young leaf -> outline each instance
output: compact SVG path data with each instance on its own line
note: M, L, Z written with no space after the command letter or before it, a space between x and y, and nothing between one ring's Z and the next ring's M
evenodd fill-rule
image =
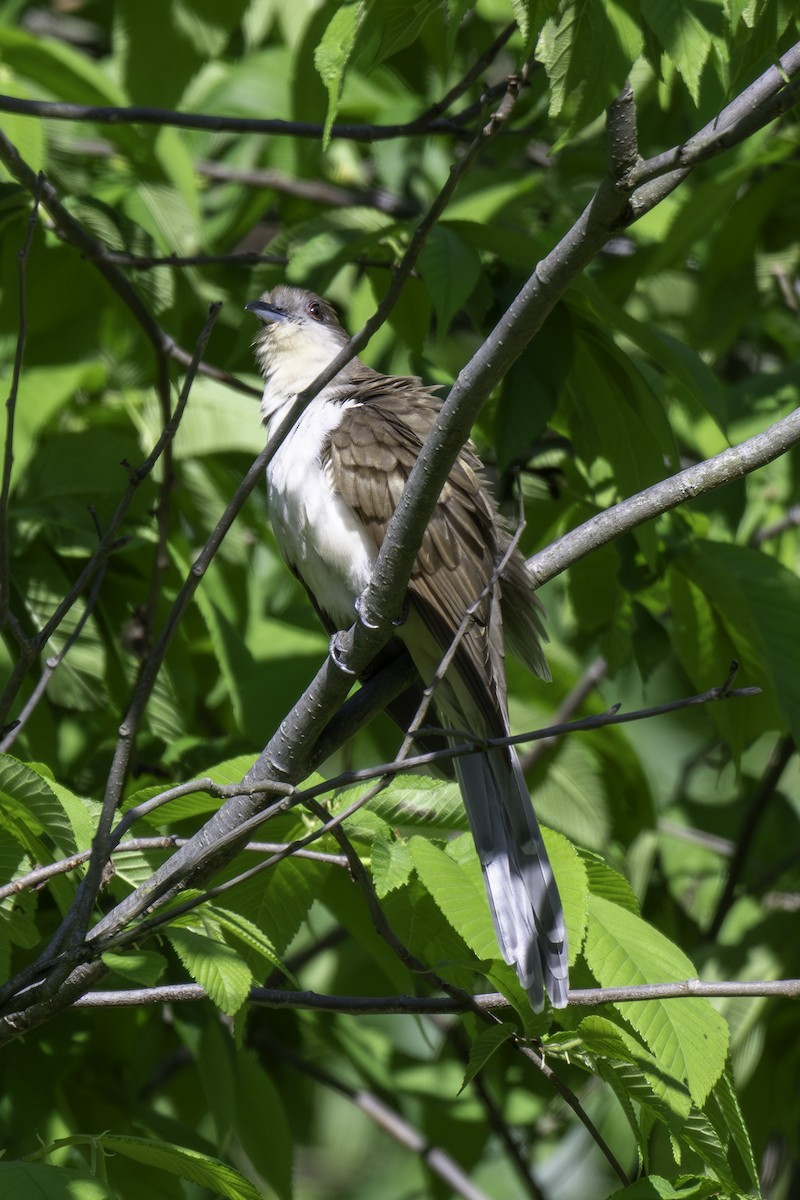
M481 1031L470 1047L469 1059L463 1081L458 1094L468 1085L498 1048L515 1035L516 1031L515 1027L508 1023L502 1023Z
M322 39L314 52L314 64L328 91L328 106L323 137L323 148L328 149L331 127L335 119L342 91L345 73L356 43L359 31L367 10L366 0L352 1L338 7L327 27Z
M237 1171L216 1159L191 1149L152 1139L107 1133L97 1139L100 1146L110 1154L124 1156L163 1172L175 1175L228 1200L261 1200L259 1191Z

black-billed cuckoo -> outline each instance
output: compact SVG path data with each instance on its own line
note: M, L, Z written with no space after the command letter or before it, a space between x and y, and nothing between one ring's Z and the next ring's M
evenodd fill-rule
M266 468L270 519L283 557L301 580L330 632L348 628L410 471L439 411L440 401L418 378L383 376L355 357L308 405ZM503 626L512 648L538 676L550 677L542 649L542 612L522 555L513 548L494 586L490 581L510 545L510 537L484 484L481 465L474 453L465 447L454 464L422 540L409 583L406 620L396 629L423 680L429 683L469 607L486 593L434 695L444 726L486 738L509 734L503 647ZM517 755L511 747L457 757L455 768L479 857L499 945L505 961L514 966L535 1010L542 1009L545 991L555 1006L566 1005L568 985L566 929L559 895ZM311 292L281 285L245 306L264 323L253 345L266 383L260 410L268 427L280 424L297 396L333 359L349 339L330 304Z

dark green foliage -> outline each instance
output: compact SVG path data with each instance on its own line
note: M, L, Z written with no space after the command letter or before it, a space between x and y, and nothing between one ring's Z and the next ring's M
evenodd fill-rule
M2 131L92 237L118 256L146 309L176 344L191 352L213 300L225 302L204 357L245 384L244 391L200 375L169 455L132 493L95 594L86 588L24 675L0 724L20 716L51 656L68 651L0 766L0 886L90 847L119 732L139 671L196 557L263 442L246 302L282 278L326 293L353 331L373 312L416 228L464 150L454 126L377 139L340 137L337 126L405 124L437 104L513 21L513 33L443 115L451 118L536 53L509 124L473 164L428 240L392 314L363 354L374 367L448 386L588 201L606 171L602 114L630 76L645 157L682 144L797 40L796 6L781 0L482 0L325 0L317 5L256 0L116 0L75 5L78 26L53 6L0 2L0 91L12 97L315 123L313 137L2 114ZM673 1200L753 1194L769 1148L779 1197L798 1189L798 1002L786 999L689 997L534 1015L497 949L456 785L439 777L402 775L343 824L367 874L360 879L331 833L309 847L327 858L291 856L199 905L192 880L148 938L105 954L108 989L200 982L212 1000L73 1009L2 1049L3 1197L296 1197L300 1200L458 1194L438 1173L436 1148L491 1198L521 1195L502 1124L531 1156L546 1195ZM544 587L554 682L547 686L508 663L514 729L543 728L600 657L599 681L571 716L664 703L720 685L738 659L737 684L762 693L558 740L527 767L565 904L575 989L702 979L778 979L800 976L797 928L800 773L789 739L800 736L800 542L787 513L800 497L796 451L598 549ZM694 171L660 206L616 235L560 300L492 396L474 436L511 519L521 490L529 555L618 501L763 430L798 406L798 129L796 109ZM3 680L85 568L163 426L157 352L132 310L41 207L24 264L24 315L17 270L31 211L31 194L0 167L0 375L9 396L18 335L24 330L7 523L9 623L0 646ZM122 812L196 776L236 785L325 658L327 643L302 590L278 561L260 487L245 504L177 628L138 734ZM439 993L424 971L468 992L503 992L502 1021L247 1007L248 990L259 984L356 998ZM72 904L83 861L0 901L0 983L34 960ZM190 836L222 801L202 790L141 815L127 835L148 840L116 855L99 904L105 912L147 879L175 848L154 839ZM311 783L393 758L398 737L382 716L331 758ZM519 1051L527 1038L586 1108L632 1183L622 1182L549 1082ZM281 846L306 836L318 819L294 806L251 835ZM243 850L213 878L223 885L270 856L267 847ZM338 815L367 788L359 782L321 799ZM383 938L367 896L372 891L406 956ZM732 895L723 886L741 838L745 853ZM464 122L473 134L497 106L498 93ZM420 1141L385 1132L384 1107ZM185 368L169 363L172 405ZM271 259L207 261L246 250ZM171 255L202 257L185 266L152 262Z

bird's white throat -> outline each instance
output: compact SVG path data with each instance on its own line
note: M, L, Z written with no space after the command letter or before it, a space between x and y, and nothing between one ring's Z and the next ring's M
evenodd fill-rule
M261 407L262 418L270 422L286 402L308 387L333 360L342 348L342 343L333 329L315 325L311 330L291 320L276 323L266 327L256 346L256 354L265 379L265 387Z

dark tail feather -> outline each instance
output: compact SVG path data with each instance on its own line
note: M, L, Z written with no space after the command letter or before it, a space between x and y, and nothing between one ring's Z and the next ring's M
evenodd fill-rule
M499 749L455 759L456 770L481 865L497 938L505 962L514 966L536 1012L543 1008L545 991L556 1008L566 1006L568 993L567 935L559 893L516 753Z

